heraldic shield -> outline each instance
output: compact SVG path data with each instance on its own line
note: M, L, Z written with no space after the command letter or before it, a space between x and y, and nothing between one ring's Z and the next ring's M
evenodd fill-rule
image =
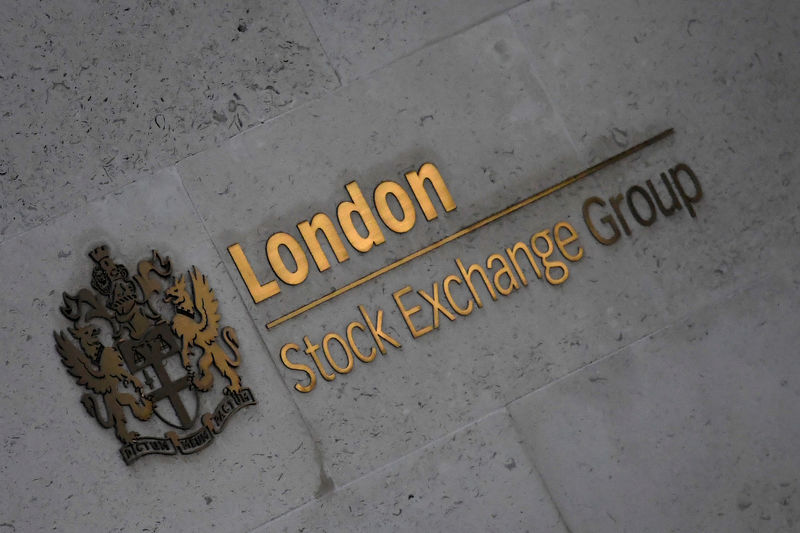
M119 452L127 465L149 454L175 455L195 453L210 445L217 434L221 433L228 419L240 409L256 403L251 390L243 387L237 369L242 361L236 331L230 327L221 327L218 300L206 277L196 268L174 276L170 259L153 250L151 258L140 261L133 277L125 266L114 262L106 245L93 249L89 256L95 264L91 277L91 288L83 288L73 295L64 292L61 312L72 323L65 331L55 332L56 349L68 371L86 391L80 399L86 410L104 428L112 428L123 445ZM163 436L143 436L140 431L157 431L160 425ZM207 408L218 398L214 409Z

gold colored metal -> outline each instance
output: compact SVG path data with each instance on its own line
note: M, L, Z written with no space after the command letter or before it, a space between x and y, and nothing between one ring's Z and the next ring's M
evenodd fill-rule
M544 272L545 278L551 285L555 285L563 283L568 279L569 273L568 269L565 263L561 261L549 259L553 253L555 248L551 238L549 229L545 229L535 234L531 237L531 248L534 254L540 258ZM547 245L547 250L543 251L538 248L537 243L542 239ZM554 268L562 272L564 274L558 278L553 277L552 272Z
M352 201L341 202L337 208L337 216L341 227L347 239L354 248L363 253L368 251L375 245L385 243L385 238L378 224L357 183L355 181L348 183L345 187ZM367 236L361 236L353 220L354 213L359 216L368 232Z
M431 163L426 163L416 172L412 172L406 173L406 179L410 186L427 220L434 220L438 215L434 206L425 188L425 180L429 181L432 185L444 208L448 212L456 209L456 204L436 166Z
M302 372L308 377L297 381L293 386L298 392L305 393L311 392L317 385L317 373L312 366L293 361L289 357L294 357L294 352L302 352L311 358L320 376L326 381L332 381L336 379L338 374L348 374L355 368L355 358L364 363L371 363L377 356L378 352L383 354L387 353L385 342L396 348L400 348L400 343L383 329L383 310L378 309L374 322L363 306L357 306L365 322L353 321L348 324L345 337L333 331L326 333L319 344L315 343L308 335L303 336L304 350L298 344L291 342L284 344L280 351L281 360L288 369ZM334 341L341 347L347 361L346 365L342 366L334 359L331 346ZM353 334L356 329L361 330L361 347L366 342L370 342L370 336L373 343L368 354L364 354L355 340ZM318 353L321 349L328 364L324 365L322 357ZM329 373L328 366L334 371ZM301 360L308 360L300 355Z
M346 374L352 371L354 367L354 360L353 355L348 343L339 335L333 332L327 334L323 339L322 345L325 356L329 364L334 371L340 374ZM329 345L332 340L335 340L343 349L347 358L347 365L344 367L340 367L333 359Z
M349 255L340 236L339 236L331 219L325 213L317 213L312 217L311 221L303 221L297 225L299 231L310 251L320 273L330 268L330 263L320 244L318 237L318 232L322 232L330 246L338 262L342 262L348 259Z
M316 385L317 380L316 375L312 368L307 365L293 362L288 359L288 353L290 350L300 352L301 350L299 345L292 343L287 343L282 348L280 354L282 362L287 368L304 372L309 376L309 381L308 385L301 385L299 382L294 385L295 389L303 393L311 392Z
M193 381L193 385L199 390L204 392L210 390L213 385L213 375L209 371L212 363L229 382L227 389L237 393L241 390L240 379L232 367L238 367L241 361L235 329L228 327L222 328L222 337L226 345L236 358L232 360L217 341L220 335L218 304L215 294L208 284L206 276L193 267L190 274L194 297L187 288L186 275L181 275L174 284L166 289L164 301L173 305L177 311L172 321L171 329L182 342L181 357L185 369L191 370L190 354L195 346L203 352L197 363L200 374Z
M412 322L411 316L421 310L421 306L417 305L410 308L405 307L402 302L401 297L406 294L413 291L412 287L406 286L392 294L398 308L409 330L414 338L417 338L435 329L432 325L428 325L420 329L417 329Z
M219 303L205 276L195 268L175 279L170 260L153 251L152 258L138 262L137 273L131 278L126 267L112 260L107 246L101 245L88 254L96 264L92 273L91 289L83 288L75 296L64 292L61 313L73 323L66 331L54 332L57 350L69 373L88 390L80 399L86 410L105 428L113 428L117 437L123 444L120 452L126 465L152 453L171 455L194 453L208 446L233 414L243 407L256 403L251 391L241 387L241 380L232 367L238 367L241 361L235 329L220 326ZM169 427L180 430L191 430L199 424L200 428L182 436L172 430L166 432L163 438L142 436L128 428L126 408L141 422L155 423L153 415ZM229 381L215 409L200 416L198 394L212 391L214 381L212 365ZM186 374L176 378L168 372L168 360L179 357ZM158 310L157 298L170 305L172 317L163 316ZM197 406L191 410L184 401L187 393L194 393ZM106 346L101 339L101 330L110 331L112 345ZM218 340L220 338L235 358L231 358ZM174 418L167 414L167 405L174 411ZM196 351L200 356L193 362Z
M309 270L308 264L308 260L298 241L286 232L279 232L272 235L268 240L266 246L267 255L269 262L277 276L284 282L291 285L297 285L303 282L307 278ZM294 272L289 269L284 262L279 252L280 246L284 246L290 253L296 266L296 270Z
M402 234L412 229L416 221L416 212L410 197L398 183L391 181L384 181L377 186L374 192L374 203L381 219L387 226L391 230L396 233ZM390 208L387 201L388 194L394 196L403 211L403 218L399 220L395 217Z
M255 303L258 303L282 292L276 280L270 281L262 285L257 278L250 263L244 253L243 249L238 242L228 246L228 250L250 293Z
M364 253L385 242L385 237L369 204L357 183L353 181L345 186L350 201L339 202L336 209L336 219L346 240L359 252ZM284 284L297 285L305 281L309 273L309 259L296 238L284 232L278 232L269 237L266 244L267 260L274 273ZM373 202L380 219L388 229L396 233L404 233L411 230L417 221L416 210L410 195L402 185L390 180L379 184L373 192ZM331 260L319 242L321 232L339 264L345 261L350 257L332 218L324 213L317 213L309 220L302 221L296 225L320 273L331 268ZM445 211L452 211L456 205L438 169L431 163L424 163L417 172L410 172L404 175L427 221L438 217L436 206L425 188L430 185ZM253 300L257 304L281 292L277 280L272 280L262 285L257 278L240 244L234 243L227 248ZM391 210L388 199L389 195L393 197L402 211L401 218ZM295 270L291 271L283 261L287 250L291 255Z
M578 239L577 233L573 226L568 222L563 221L557 223L554 227L553 232L556 243L562 255L571 262L575 262L579 260L583 257L584 251L582 247L578 246L575 254L570 254L566 249L566 245L572 243ZM562 240L561 235L561 229L565 229L570 236Z
M270 329L295 317L359 286L470 233L579 181L656 143L668 137L674 133L674 129L670 128L644 141L614 155L584 170L476 222L460 230L398 260L306 304L268 323L266 327ZM414 183L410 180L413 190L417 192Z
M372 346L369 355L364 355L360 350L354 339L353 334L354 329L358 329L366 333L366 326L360 322L354 321L348 324L346 332L347 338L356 357L363 362L368 363L374 360L377 355L377 351L376 347Z

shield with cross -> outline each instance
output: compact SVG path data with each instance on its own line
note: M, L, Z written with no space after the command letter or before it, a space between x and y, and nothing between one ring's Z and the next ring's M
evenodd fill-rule
M108 246L100 245L88 254L94 262L90 288L83 288L74 294L64 293L61 313L72 323L65 330L53 332L57 350L66 369L86 391L81 397L82 406L102 427L112 428L123 446L119 451L127 465L149 454L175 455L195 453L210 445L238 410L256 403L251 390L242 386L238 370L242 360L235 329L221 324L220 304L206 276L195 267L175 277L170 260L154 250L151 258L139 261L133 276L124 264L112 260ZM160 419L167 427L159 428L154 418ZM223 385L214 386L222 378Z
M164 422L173 427L184 430L192 428L197 421L198 405L197 391L192 389L192 377L181 365L180 351L181 344L166 322L161 322L148 329L142 339L128 339L119 343L118 348L131 374L135 375L141 372L145 386L144 394L152 402L154 414Z

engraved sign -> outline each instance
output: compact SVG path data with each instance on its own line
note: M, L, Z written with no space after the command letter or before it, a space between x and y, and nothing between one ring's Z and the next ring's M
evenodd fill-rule
M175 455L195 453L210 445L230 417L242 408L257 403L250 389L243 388L237 371L242 359L235 329L222 325L217 298L206 277L196 267L175 276L169 259L153 250L151 258L140 261L133 277L125 266L114 262L106 245L93 249L89 256L95 264L91 277L91 288L82 288L75 295L64 292L61 312L72 324L65 330L54 333L57 351L68 372L87 390L80 398L84 408L102 427L112 429L123 445L119 452L127 465L149 454ZM217 404L204 413L205 396L213 397L216 389ZM168 429L162 436L142 436L139 431L156 431L158 426Z
M414 341L429 334L450 322L460 321L492 303L535 284L558 288L568 280L572 267L586 256L578 229L570 221L562 219L525 230L524 237L502 236L497 245L480 260L472 262L453 253L451 266L430 279L401 282L391 291L392 303ZM328 383L355 370L360 363L372 364L379 353L385 356L389 346L400 350L402 340L390 312L386 314L378 297L352 310L352 321L333 331L329 328L313 328L283 342L279 352L284 367L297 374L292 388L301 393L310 393L320 384L319 377ZM695 218L697 203L705 196L698 176L687 163L678 162L660 173L660 181L646 180L605 198L594 195L583 201L582 217L591 236L602 245L611 246L619 240L680 212ZM483 228L574 184L673 135L675 130L669 128L473 223L267 322L265 327L270 330L339 296ZM426 163L417 171L405 175L413 191L419 189L429 180L446 211L456 209L456 203L437 168L431 163ZM229 250L246 286L254 279L238 244L233 244ZM393 190L402 191L399 183L386 181L376 188L375 203L380 218L389 229L406 231L381 210L379 189L388 183L394 183ZM315 232L309 238L302 230L304 222L298 225L311 256L322 256L327 268L331 263L318 246ZM430 195L415 194L423 213L429 208L434 219L436 211ZM413 220L414 208L408 192L398 192L394 195L410 206L405 219ZM292 239L297 265L306 262L299 241ZM341 242L332 223L324 234ZM364 204L362 215L376 221L369 205ZM279 278L291 286L280 274L281 270L271 263ZM312 218L331 222L323 213ZM349 201L339 205L347 212ZM276 281L272 281L277 292L281 292ZM270 240L266 243L269 260ZM344 230L349 243L355 244Z

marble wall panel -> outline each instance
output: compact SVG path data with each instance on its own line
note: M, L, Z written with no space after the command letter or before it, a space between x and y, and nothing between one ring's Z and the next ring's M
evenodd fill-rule
M413 2L406 0L376 3L365 0L332 1L326 0L300 0L330 60L343 82L348 83L417 50L437 41L460 32L488 18L520 3L520 0L505 0L489 2L474 0Z
M3 398L4 458L3 521L18 529L157 528L178 529L323 528L344 529L458 524L460 529L518 529L533 524L561 528L533 466L527 464L501 410L510 401L516 423L573 531L647 530L649 524L692 530L791 529L797 522L789 443L796 441L791 326L797 282L783 270L795 265L799 231L796 170L797 8L786 1L766 6L626 3L614 8L582 2L526 4L464 31L460 30L514 4L433 3L423 15L409 3L341 5L302 0L299 4L243 5L244 14L217 5L161 16L154 6L87 11L59 6L17 16L9 27L41 27L8 48L10 130L40 132L25 139L7 135L12 156L0 156L3 194L2 274L12 287L1 297L9 317L0 330L9 352L45 354L19 364L7 356ZM78 401L80 392L58 362L50 331L57 328L59 292L88 284L88 246L106 240L130 263L154 248L169 250L176 264L207 269L246 351L244 378L262 403L240 414L214 446L195 458L149 458L126 470L119 459L116 440L86 415ZM263 244L276 230L297 234L296 224L347 199L344 185L355 179L372 205L372 191L381 180L398 180L427 160L440 166L458 209L417 225L402 236L382 227L387 242L320 273L270 299L254 306L225 248L240 241L262 282L272 278ZM415 340L391 296L405 285L425 290L457 270L455 259L478 263L562 219L575 225L584 255L561 286L537 280L493 302L481 288L484 306ZM621 193L683 162L694 168L705 190L692 218L686 208L645 228L630 220L632 234L607 247L593 239L580 212L585 198ZM304 376L281 365L281 346L345 331L361 304L373 321L381 308L386 332L402 345L326 382L307 395L292 389ZM264 323L671 126L676 135L541 201L268 331ZM200 150L181 163L23 234L19 232L130 181L133 171L173 162ZM86 33L114 60L83 65ZM158 81L143 67L120 77L100 73L137 64L136 58L171 75ZM327 92L339 84L302 13L306 12L346 86ZM433 318L430 307L412 292L403 301L423 307L412 319L420 327ZM91 85L123 95L101 103L78 94ZM151 30L175 46L142 45ZM369 333L355 332L365 352L375 343ZM451 494L469 495L442 516ZM172 16L201 23L170 29ZM515 458L516 470L496 461L502 453ZM268 50L269 58L242 57L243 51ZM161 104L152 94L164 88L174 96ZM32 111L27 89L45 102ZM53 194L53 175L70 182ZM229 137L280 113L284 114L226 141ZM101 517L102 501L118 509ZM88 34L76 20L94 21ZM500 502L514 513L495 513ZM13 169L28 164L27 178Z
M0 240L81 205L127 183L142 170L156 170L209 147L339 85L301 8L296 2L240 2L146 3L125 1L105 2L37 2L4 2L0 83L0 110L3 122L0 150Z
M482 532L523 531L559 532L566 531L536 471L531 465L519 443L519 436L511 426L507 413L501 410L402 458L326 496L256 530L260 532L321 531L447 531Z
M290 389L304 374L281 367L280 348L291 341L302 347L304 335L317 343L330 331L343 335L350 321L362 319L357 307L364 304L374 320L379 308L385 311L386 330L403 346L367 365L356 362L353 372L326 382L320 379L314 392L297 400L318 435L334 482L339 486L402 454L660 328L707 301L719 300L760 277L762 264L784 264L791 253L767 238L751 213L738 211L737 196L728 193L719 170L697 154L698 139L681 129L673 137L497 223L276 328L260 330ZM178 168L255 321L262 324L561 179L597 159L574 157L572 140L564 134L560 114L537 81L536 65L521 47L507 18L499 17L401 60L366 79L234 139L224 147L183 161ZM389 235L387 243L321 273L313 272L301 286L288 288L265 303L254 305L224 248L240 241L262 282L273 278L262 251L266 240L274 231L293 231L303 213L334 212L335 203L344 199L343 185L354 178L368 194L380 179L396 179L429 159L440 166L459 208L401 236ZM456 320L417 340L412 337L390 295L407 284L421 290L457 271L454 259L478 263L560 220L569 220L580 233L584 259L570 266L570 280L556 287L540 281ZM647 228L632 223L633 232L609 248L592 239L581 216L582 202L591 195L610 196L658 176L683 161L694 167L706 193L692 218L687 207ZM782 192L752 197L770 232L786 231L792 225L768 204ZM652 120L628 144L655 134L668 123ZM603 145L602 156L609 156L628 145ZM431 313L425 306L414 320L431 320ZM742 229L733 240L729 228ZM311 359L299 352L297 361Z
M572 532L663 531L795 531L800 523L800 507L797 502L799 464L796 451L800 418L796 407L800 391L800 366L797 359L798 277L787 269L748 289L690 315L678 323L511 404L508 410Z
M682 161L694 168L706 188L700 232L691 248L704 247L705 254L685 254L672 247L670 256L658 258L665 286L676 287L691 275L691 291L675 290L669 304L677 312L703 302L720 287L742 287L760 275L769 264L791 260L798 236L797 172L800 166L796 148L799 136L795 124L800 117L793 88L797 86L800 61L796 29L800 11L796 2L701 4L693 2L624 2L615 6L577 1L563 3L531 2L508 12L519 36L531 52L531 64L553 102L576 148L587 161L598 161L610 148L630 146L644 133L667 127L675 127L673 161ZM660 168L650 174L655 179Z
M200 154L181 163L179 170L223 258L227 246L240 241L262 283L273 278L263 252L267 237L279 230L296 233L295 224L319 211L335 216L335 205L346 198L342 186L355 179L368 196L380 180L403 180L403 172L417 169L424 161L433 161L440 167L458 208L427 223L420 213L416 228L403 235L386 234L387 242L362 255L350 249L351 259L323 273L314 272L297 287L284 286L281 294L255 306L230 259L224 258L255 320L261 324L424 246L543 187L575 168L573 151L540 88L530 74L528 63L507 19L498 18L393 64L372 78L354 84L234 139L220 150ZM334 481L338 486L505 403L500 377L491 376L495 358L513 357L521 342L504 333L521 327L520 320L498 326L492 317L485 324L463 321L434 343L412 340L390 296L409 281L429 290L434 279L449 274L459 250L475 250L476 257L497 246L498 238L514 226L507 225L425 258L274 329L260 329L278 365L281 347L288 342L302 343L305 334L317 343L330 331L343 335L350 321L362 319L357 305L364 305L374 322L379 308L385 311L385 327L404 347L400 350L391 347L370 366L358 363L353 372L330 383L321 380L314 392L297 400L324 443L323 448ZM463 348L476 342L475 328L485 328L489 345L501 337L507 340L487 352ZM285 370L288 389L303 375ZM529 237L533 230L524 229L520 238ZM371 340L362 336L366 351ZM543 218L534 225L552 223Z
M244 308L236 301L237 295L187 196L174 168L168 168L152 179L143 179L67 215L59 217L0 245L3 279L7 281L0 299L0 307L6 313L0 332L3 349L0 425L3 429L0 456L0 513L4 526L17 531L157 530L194 531L217 528L229 531L245 531L309 500L326 480L313 439L279 379ZM120 443L110 429L103 429L81 406L82 388L63 366L55 347L53 331L67 328L68 322L59 311L62 291L74 292L90 283L93 264L87 253L100 242L109 244L113 258L131 269L154 248L171 258L176 273L196 265L209 279L219 301L223 324L236 328L243 358L239 370L244 385L250 387L259 403L237 413L210 447L192 456L148 456L127 467L119 454ZM141 425L141 434L162 436L159 432ZM139 427L128 413L129 429Z

